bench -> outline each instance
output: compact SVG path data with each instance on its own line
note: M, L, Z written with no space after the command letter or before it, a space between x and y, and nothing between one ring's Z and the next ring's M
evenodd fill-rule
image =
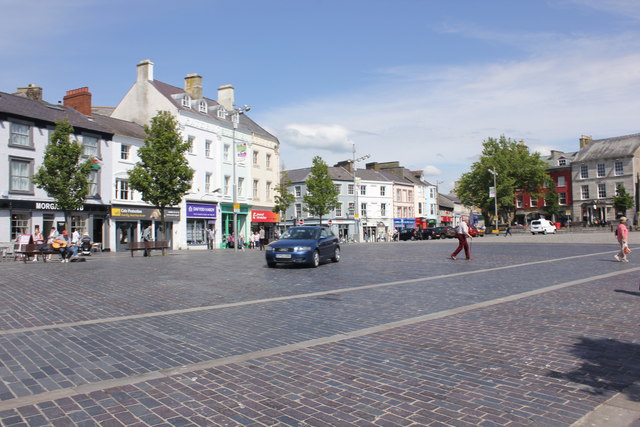
M163 250L169 248L169 241L141 241L139 242L130 242L128 245L126 250L130 250L132 258L134 255L134 251L146 250L150 252L155 249Z
M58 253L58 251L51 248L49 245L40 243L41 244L27 244L17 245L17 246L14 252L15 256L22 255L22 260L26 263L29 257L32 256L41 255L42 262L46 262L47 260L45 255L49 255L54 253Z

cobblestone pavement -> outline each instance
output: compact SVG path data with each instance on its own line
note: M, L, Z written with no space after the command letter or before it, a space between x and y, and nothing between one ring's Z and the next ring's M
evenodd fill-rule
M290 268L267 269L261 251L177 251L168 256L134 257L124 254L97 254L81 264L0 262L0 422L3 426L32 425L137 425L454 425L458 426L531 425L640 425L640 333L638 329L640 268L637 263L619 264L612 259L617 247L609 232L550 236L488 236L472 241L473 261L447 259L455 244L452 240L344 245L341 263L321 265L318 269Z

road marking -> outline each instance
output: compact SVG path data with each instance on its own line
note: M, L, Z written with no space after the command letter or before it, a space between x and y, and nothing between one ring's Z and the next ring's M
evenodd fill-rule
M568 287L621 275L636 271L640 271L640 267L623 270L571 281L538 289L465 306L433 313L353 331L252 352L165 369L127 377L96 382L7 400L0 402L0 411L7 410L73 396L79 394L87 394L109 388L118 387L189 373L199 370L209 369L233 363L240 363L297 350L304 350L316 346L364 336L400 327L459 314L477 309L514 301ZM317 293L319 294L336 293L336 291ZM417 279L402 282L415 282ZM443 275L449 278L453 275ZM499 268L485 270L503 269Z
M134 315L120 316L80 321L11 329L0 331L0 336L14 334L60 328L83 326L149 318L214 310L291 300L323 296L329 294L336 294L371 289L438 280L496 271L512 269L527 266L564 261L612 253L609 251L596 253L579 255L509 265L462 272L446 274L435 276L403 280L367 285L293 295L214 305L145 313ZM629 268L622 272L628 272L635 271L639 268Z

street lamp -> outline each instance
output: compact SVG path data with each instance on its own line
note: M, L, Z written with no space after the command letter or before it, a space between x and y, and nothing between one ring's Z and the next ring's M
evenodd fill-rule
M494 217L494 224L495 222L494 229L498 231L498 221L497 200L497 188L496 179L497 173L495 170L495 166L492 171L492 169L487 170L493 175L494 185L494 208L495 212Z
M354 242L360 242L360 234L361 236L360 227L359 215L358 200L358 193L356 173L356 162L364 160L370 157L368 154L358 158L355 157L356 153L355 144L353 144L353 154L352 165L353 175L354 197L354 215L355 237Z
M239 204L237 199L238 195L237 182L237 157L236 134L236 130L238 126L240 115L248 112L251 108L248 104L240 108L235 108L230 112L233 126L232 134L233 156L232 166L233 164L232 175L233 183L232 188L233 218L234 253L238 251L239 234L238 233L238 217L237 215L240 209Z

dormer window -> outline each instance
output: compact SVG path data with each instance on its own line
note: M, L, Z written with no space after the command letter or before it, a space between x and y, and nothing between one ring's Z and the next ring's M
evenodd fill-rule
M205 101L201 101L198 106L199 112L207 114L208 109L207 105Z
M226 117L226 113L225 109L221 107L217 111L217 117L220 119L225 119Z
M187 107L185 108L190 108L191 106L191 97L188 95L184 95L184 96L182 99L182 106Z
M567 160L563 158L562 158L558 160L558 166L566 166L567 164Z

